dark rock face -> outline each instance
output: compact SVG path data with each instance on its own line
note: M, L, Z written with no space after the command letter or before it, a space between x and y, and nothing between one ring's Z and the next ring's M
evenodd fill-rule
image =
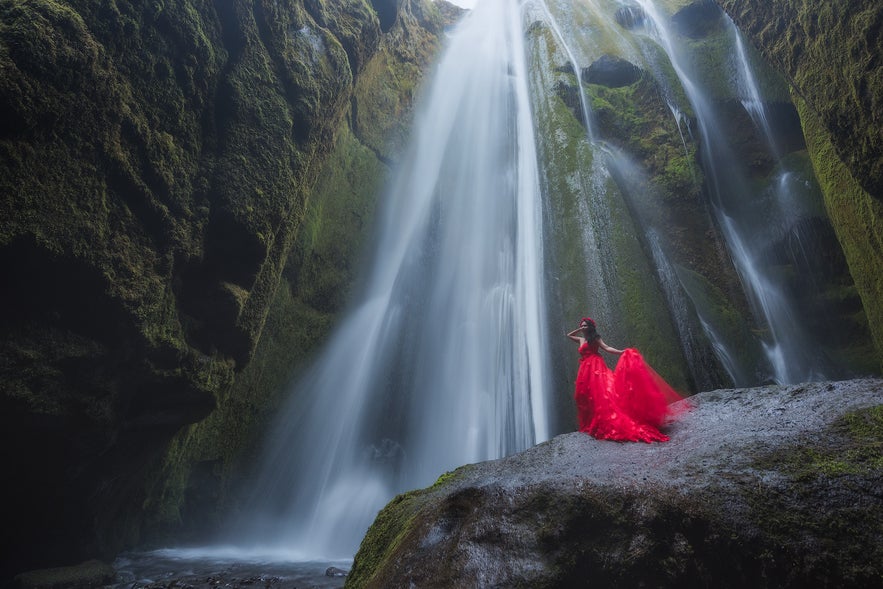
M114 568L99 561L92 560L73 566L31 571L16 575L14 586L25 589L59 589L81 587L102 587L112 584L116 576Z
M879 448L883 434L883 380L865 380L701 393L685 401L693 407L670 426L671 442L651 445L599 441L580 433L565 434L513 457L466 466L444 476L433 487L396 497L379 515L358 552L346 587L563 587L595 585L617 587L879 587L883 564L883 494Z
M675 26L682 35L694 38L702 38L719 26L721 19L721 15L720 11L713 0L700 0L685 7L672 16L672 21Z
M879 132L883 87L883 5L873 0L819 5L808 0L747 1L717 0L744 33L785 76L819 116L831 133L837 152L869 194L877 199L883 199L883 138Z
M111 556L118 548L139 543L143 518L177 519L179 505L161 503L167 489L155 482L157 471L167 467L169 442L183 428L232 403L239 421L222 436L223 453L233 454L256 411L244 399L230 399L230 386L252 361L314 185L351 107L358 82L401 16L430 55L443 25L433 5L420 2L264 0L99 3L78 1L24 3L0 1L0 152L0 270L5 278L0 294L0 444L9 449L1 466L14 480L2 513L6 528L0 577L28 569ZM189 479L184 466L164 475L182 485ZM205 481L218 476L217 462L205 461Z
M859 0L848 3L826 3L822 6L808 0L751 0L745 1L717 0L747 38L790 83L802 108L801 119L816 173L824 188L826 205L867 313L878 356L883 348L883 257L880 246L883 241L883 137L880 132L883 102L883 4L874 0Z
M641 76L641 69L628 61L613 55L604 55L583 71L584 78L588 83L601 85L613 88L628 86L638 81Z

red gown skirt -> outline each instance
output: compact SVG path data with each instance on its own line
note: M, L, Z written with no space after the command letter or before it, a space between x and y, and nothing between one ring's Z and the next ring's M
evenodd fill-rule
M669 404L682 398L646 363L639 352L632 348L625 349L618 362L614 372L609 369L595 347L585 342L579 349L581 357L574 393L577 409L579 430L600 439L649 442L669 440L659 429L671 414Z

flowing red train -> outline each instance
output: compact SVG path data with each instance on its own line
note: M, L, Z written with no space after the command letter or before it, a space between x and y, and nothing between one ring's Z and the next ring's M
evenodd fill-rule
M682 399L644 360L638 350L631 348L624 349L614 371L610 370L599 353L597 344L586 342L580 346L579 351L581 358L575 386L574 396L577 408L579 430L600 439L649 442L665 441L670 438L659 430L673 414L670 404Z

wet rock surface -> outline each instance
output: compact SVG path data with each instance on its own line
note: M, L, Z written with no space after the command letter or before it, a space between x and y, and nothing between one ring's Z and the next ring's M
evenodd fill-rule
M686 400L690 407L667 429L672 441L654 445L600 441L579 433L567 433L512 457L463 467L442 477L432 488L399 496L380 513L358 552L347 587L389 587L515 586L545 587L582 586L590 580L600 586L771 587L880 587L883 570L883 490L880 454L883 380L859 380L706 392Z

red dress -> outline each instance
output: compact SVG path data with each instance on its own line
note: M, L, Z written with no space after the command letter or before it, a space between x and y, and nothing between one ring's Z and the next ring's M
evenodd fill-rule
M639 352L632 348L624 349L614 372L609 369L598 351L598 342L583 343L579 349L581 359L575 385L575 398L578 414L579 430L600 439L651 442L669 440L668 436L659 431L666 418L670 416L669 403L682 399L644 360Z

